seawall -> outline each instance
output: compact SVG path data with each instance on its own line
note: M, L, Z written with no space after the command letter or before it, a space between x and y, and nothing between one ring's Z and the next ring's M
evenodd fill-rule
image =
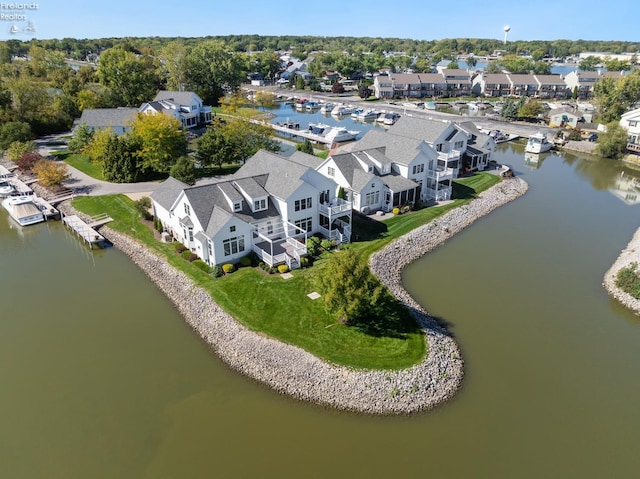
M204 289L197 285L183 273L170 266L164 259L129 237L106 227L101 228L101 233L115 246L130 257L176 306L185 320L229 367L280 392L298 399L340 409L371 414L407 414L429 409L452 397L459 388L463 377L463 363L458 346L448 334L402 287L400 273L405 266L443 243L449 238L491 211L523 195L529 186L519 178L505 180L484 192L467 205L448 212L431 223L421 227L394 241L370 258L370 268L401 302L410 308L416 319L425 330L429 353L422 362L404 370L394 371L358 370L328 363L297 347L251 332L219 307ZM71 214L71 205L65 204L62 209Z
M608 294L636 313L640 315L640 301L617 287L615 283L616 277L619 271L635 262L640 265L640 227L635 233L632 239L624 250L620 254L614 263L604 276L603 285Z

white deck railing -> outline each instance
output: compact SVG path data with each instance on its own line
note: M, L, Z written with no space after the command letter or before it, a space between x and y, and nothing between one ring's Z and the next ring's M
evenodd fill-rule
M352 202L337 198L331 201L331 203L319 204L319 212L331 218L335 216L350 212L352 208Z

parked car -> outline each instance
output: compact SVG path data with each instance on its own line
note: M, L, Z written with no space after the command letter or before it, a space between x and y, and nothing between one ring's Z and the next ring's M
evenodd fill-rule
M598 139L598 135L595 133L591 133L587 138L588 141L592 142L596 142Z

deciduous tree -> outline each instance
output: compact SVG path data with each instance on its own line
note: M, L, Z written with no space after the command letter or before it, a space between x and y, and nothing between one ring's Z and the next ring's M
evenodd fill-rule
M170 115L161 113L162 114L138 114L132 124L129 136L135 138L140 147L138 153L139 161L138 165L144 173L151 171L168 173L171 167L181 155L186 154L186 139L179 121Z
M9 145L15 141L21 141L23 142L32 140L34 136L30 126L27 122L14 121L11 121L0 124L0 151L5 151L9 146Z
M91 140L93 136L93 131L85 124L79 124L74 132L72 139L69 141L68 146L69 151L74 154L81 153Z
M138 57L134 54L121 48L111 48L104 51L100 56L100 62L96 73L101 83L114 91L119 101L120 106L127 106L138 107L141 103L154 97L159 81L157 73L157 61L147 56Z
M33 167L33 171L41 185L52 187L50 186L60 186L64 180L70 177L67 166L65 163L53 161L48 159L40 159Z
M626 147L628 140L628 131L620 125L617 121L613 122L608 124L606 132L599 133L598 142L596 146L596 152L597 154L606 158L621 158L626 152Z
M191 185L195 184L196 180L196 172L195 167L193 161L190 157L186 156L181 156L176 162L170 169L170 176L184 183Z

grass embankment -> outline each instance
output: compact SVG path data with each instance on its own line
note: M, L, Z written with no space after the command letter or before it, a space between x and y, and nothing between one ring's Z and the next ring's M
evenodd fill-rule
M390 313L388 323L373 334L365 328L343 325L326 312L322 299L311 301L306 295L314 290L315 275L320 274L325 260L320 259L310 268L293 271L293 279L283 280L279 275L267 275L259 269L243 268L222 278L213 279L175 253L173 246L156 241L152 231L140 222L139 214L128 197L118 195L98 197L81 197L74 200L73 206L90 215L106 212L114 219L110 227L135 238L156 252L165 256L169 263L185 273L208 291L216 302L235 318L249 328L302 348L319 357L335 363L359 368L382 369L398 369L408 367L420 361L427 352L423 335L407 312L398 303ZM354 234L359 237L349 247L363 252L363 260L394 239L456 207L467 202L477 193L500 181L495 175L477 174L469 178L459 180L455 188L459 199L446 206L429 208L390 218L383 222L367 219L354 221Z

